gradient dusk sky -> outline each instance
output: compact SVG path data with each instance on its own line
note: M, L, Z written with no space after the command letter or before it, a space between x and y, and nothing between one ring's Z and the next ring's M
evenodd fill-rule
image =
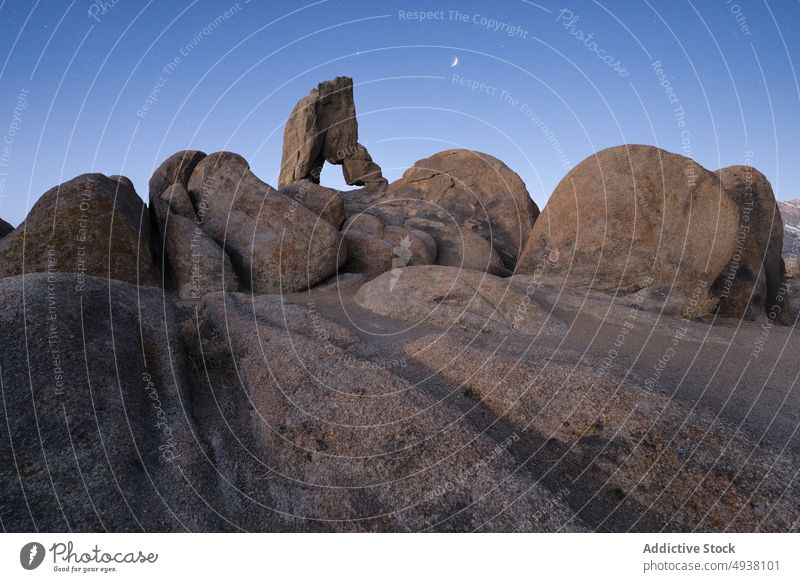
M354 78L360 138L391 181L416 161L444 148L463 147L498 156L521 176L540 208L569 168L599 149L624 143L646 143L691 156L708 169L749 162L768 176L779 199L800 197L800 90L795 66L800 65L800 4L796 1L570 1L557 3L504 0L493 2L352 1L284 2L231 1L157 2L75 0L71 2L5 1L0 4L3 33L0 37L0 140L0 216L17 226L44 190L85 172L128 175L145 199L149 176L162 160L179 149L230 150L242 154L262 180L277 185L284 123L295 102L319 82L342 74ZM326 167L321 179L324 185L344 187L339 167Z

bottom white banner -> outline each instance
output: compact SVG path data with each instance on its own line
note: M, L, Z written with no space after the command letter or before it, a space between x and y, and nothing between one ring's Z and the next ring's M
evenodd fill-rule
M554 576L574 580L583 575L592 580L800 580L797 534L255 534L3 534L0 538L0 572L3 580L91 579L140 580L144 578L205 580L242 579L256 575L259 579L347 581L404 580L552 580Z

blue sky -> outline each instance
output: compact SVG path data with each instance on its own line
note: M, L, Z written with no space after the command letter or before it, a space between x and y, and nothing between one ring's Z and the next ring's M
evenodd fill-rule
M0 37L0 216L16 226L41 193L60 182L89 171L128 175L145 199L150 173L163 159L178 149L231 150L244 155L261 179L277 184L284 122L294 103L320 81L343 74L354 78L361 139L389 179L395 179L416 160L450 147L471 148L495 155L519 173L540 208L569 168L599 149L623 143L647 143L690 155L709 169L749 162L767 174L779 199L800 197L800 90L798 86L800 2L725 1L561 2L508 0L493 2L238 1L153 2L76 0L59 2L4 1L0 6L3 33ZM336 167L323 171L323 184L342 188L341 171ZM423 20L413 13L428 12Z

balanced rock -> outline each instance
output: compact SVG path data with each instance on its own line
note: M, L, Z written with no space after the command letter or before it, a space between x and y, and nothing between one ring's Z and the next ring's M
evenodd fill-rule
M531 228L540 212L519 176L499 160L487 154L463 149L445 150L418 162L406 171L401 179L391 184L386 193L386 198L407 202L408 218L422 218L456 226L462 231L475 233L488 242L497 253L506 269L513 271Z
M560 182L531 232L515 272L532 275L546 265L546 274L565 279L568 285L629 294L646 287L653 296L664 297L668 307L683 311L690 317L701 316L715 307L717 301L710 293L712 285L732 257L738 232L739 212L719 178L688 158L645 145L624 145L601 151L580 163Z
M339 165L344 164L345 181L350 185L386 184L379 167L374 162L364 146L358 143L358 130L353 93L352 78L338 77L333 80L322 82L296 104L288 119L285 127L279 187L283 188L299 180L308 180L318 184L324 162Z
M284 133L282 159L279 180L279 187L287 186L296 181L308 179L318 183L324 160L320 158L322 142L318 133L317 112L318 89L313 89L311 94L300 99L290 114L285 126Z
M150 249L150 226L145 205L134 191L121 182L100 174L84 174L49 190L34 204L23 224L0 241L0 277L37 272L66 272L115 279L141 285L159 286L161 277L154 264Z
M355 298L359 305L380 315L418 324L427 324L447 328L457 328L473 332L515 333L553 335L563 335L566 329L565 323L530 296L520 292L508 279L503 279L481 272L442 266L418 266L393 270L361 286Z
M332 276L346 259L346 252L340 249L340 235L337 229L300 203L271 188L252 173L246 160L237 154L226 152L217 152L206 157L196 166L190 178L188 190L196 209L198 223L230 256L241 282L257 293L289 292L305 289Z
M785 293L784 282L785 269L782 256L783 236L783 221L770 183L762 173L750 166L732 166L717 171L730 197L738 207L741 216L737 231L737 243L731 260L715 283L713 290L720 299L719 314L731 317L746 317L753 320L763 317L766 312L772 312L772 317L785 322L789 312L782 307Z

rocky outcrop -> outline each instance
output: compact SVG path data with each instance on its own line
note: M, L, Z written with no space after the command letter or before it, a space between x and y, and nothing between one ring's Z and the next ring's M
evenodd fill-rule
M285 126L283 156L279 184L283 193L304 198L308 192L317 193L305 184L318 183L323 163L342 164L345 180L348 184L366 186L362 191L340 193L347 218L366 212L378 217L387 225L425 231L435 239L439 248L437 264L485 270L493 274L507 275L512 272L539 211L519 177L504 164L492 156L467 150L448 150L417 162L396 182L385 188L386 180L366 149L359 143L351 78L340 77L324 83L298 102ZM364 247L363 255L374 253L373 271L381 272L391 256L381 243L354 232L348 246L353 249L353 260L364 273L364 261L357 257L359 246ZM405 223L406 219L426 221L424 228Z
M299 180L308 180L318 184L324 162L343 166L345 181L351 185L371 184L380 186L386 183L379 166L375 164L364 146L358 143L358 127L353 96L353 82L349 77L338 77L332 80L321 83L297 103L290 115L285 126L279 187L283 188Z
M340 235L337 229L298 202L273 189L253 174L244 158L231 152L217 152L206 157L196 166L189 181L188 190L197 212L197 221L201 228L224 249L231 259L241 282L257 293L290 292L308 288L330 277L346 259L346 251L340 248Z
M82 175L46 193L16 231L0 221L0 378L6 437L0 439L0 523L5 531L672 531L793 531L800 522L796 399L789 388L800 365L795 333L772 323L800 313L800 284L784 284L778 210L768 180L752 168L732 167L711 174L687 158L642 145L611 148L583 161L559 184L541 218L520 178L499 160L477 152L450 149L418 162L390 187L359 142L351 80L326 81L298 103L288 123L279 191L257 178L242 155L180 151L162 164L150 179L149 214L125 176ZM342 165L346 181L364 188L342 192L317 184L324 162ZM704 325L706 315L761 319Z
M521 179L501 161L487 154L460 149L444 151L418 161L404 173L403 177L389 186L386 198L410 202L407 218L422 218L440 222L449 227L456 226L460 231L474 233L484 239L496 252L507 270L513 270L539 212Z
M192 398L185 374L185 357L173 308L160 290L76 274L40 273L0 279L0 328L0 360L5 418L0 454L3 461L0 484L4 500L0 512L4 531L99 532L230 530L230 526L210 507L222 507L211 465L201 450L185 406Z
M243 294L209 294L198 305L197 321L186 327L194 334L188 342L207 365L209 388L197 422L207 432L217 432L215 455L224 461L219 469L248 503L235 515L236 523L248 529L263 529L264 517L271 513L282 521L280 529L355 531L421 531L504 530L508 528L585 531L584 522L540 485L514 471L515 459L508 449L514 439L478 431L463 419L463 411L405 380L394 367L370 359L371 348L348 329L324 316L314 303L290 304L275 296L254 297ZM543 506L548 508L547 516L535 515Z
M419 161L386 190L364 189L341 193L347 216L366 213L375 216L388 225L423 231L433 237L437 247L436 264L483 271L504 277L512 273L522 248L539 212L519 177L504 164L492 156L467 150L449 150Z
M782 219L784 227L783 249L782 254L788 276L796 279L800 274L800 199L793 199L791 200L781 201L777 202Z
M355 298L359 305L380 315L418 324L425 323L449 329L453 328L476 332L513 333L552 335L563 335L566 329L565 323L530 296L511 286L509 281L480 272L441 266L419 266L393 270L361 286Z
M717 171L730 197L738 207L740 214L736 246L730 261L714 284L713 292L720 299L719 312L724 316L740 318L760 319L769 311L780 321L788 321L788 310L783 309L785 291L784 282L785 269L782 256L783 236L783 222L769 181L757 169L747 166L732 166Z
M3 219L0 219L0 239L3 238L14 230L14 227Z
M531 232L515 272L525 274L537 272L547 262L546 274L562 278L569 285L626 294L645 288L671 309L689 311L689 318L709 313L717 303L711 292L711 286L734 255L740 214L718 177L689 159L651 146L627 145L603 150L581 162L560 182Z
M796 259L800 258L800 199L791 199L777 202L784 226L784 237L783 254L784 258L791 258Z
M36 202L23 223L0 241L0 278L24 273L45 272L79 273L83 276L105 277L140 285L159 286L161 278L151 255L150 226L145 205L135 192L122 182L100 174L84 174L49 190Z
M158 233L155 253L161 258L165 286L176 291L179 298L189 300L197 300L207 293L218 291L238 291L239 279L227 254L217 242L201 229L199 218L187 189L191 175L198 164L206 157L205 153L193 150L179 151L163 162L149 180L151 220ZM205 206L206 202L198 199L198 204Z

